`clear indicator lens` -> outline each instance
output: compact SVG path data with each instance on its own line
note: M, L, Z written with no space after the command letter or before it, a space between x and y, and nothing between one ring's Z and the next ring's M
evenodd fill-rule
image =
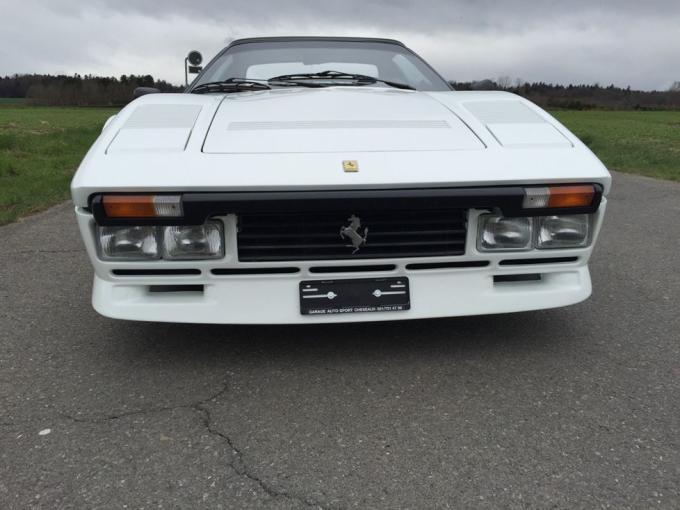
M589 215L583 214L581 215L557 215L541 217L537 218L537 236L536 247L540 249L561 248L571 248L588 246L590 234L590 222Z
M160 256L156 227L148 226L127 226L125 227L98 227L98 242L100 250L100 256L104 259L143 260L158 259Z
M549 203L550 196L550 192L549 188L545 187L539 187L537 188L525 188L525 195L523 203L523 208L547 208Z
M179 217L183 215L183 210L181 202L181 196L177 195L159 195L154 197L154 209L157 217Z
M213 259L223 257L224 252L223 233L222 223L219 221L211 221L202 225L196 226L172 226L163 228L164 259Z
M479 222L478 249L482 251L505 250L527 250L532 248L532 225L531 218L509 218L491 215L484 215L479 217Z

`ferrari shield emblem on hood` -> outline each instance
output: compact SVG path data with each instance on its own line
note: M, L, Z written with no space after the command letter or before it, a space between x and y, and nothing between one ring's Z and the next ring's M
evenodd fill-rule
M344 172L350 173L351 172L357 172L359 171L358 162L355 160L344 160L342 164Z

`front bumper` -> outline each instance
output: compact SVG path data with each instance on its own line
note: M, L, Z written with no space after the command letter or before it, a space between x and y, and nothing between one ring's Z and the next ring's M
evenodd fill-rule
M398 259L371 259L370 265L393 264L393 269L367 272L353 271L352 266L366 266L367 260L334 262L326 261L271 263L267 267L297 267L300 271L294 274L236 275L216 275L211 270L218 268L246 268L263 267L262 263L239 264L234 253L228 251L224 260L203 261L104 262L97 257L94 239L94 220L91 214L77 207L76 212L80 229L95 270L93 293L93 307L103 316L120 319L165 322L243 324L293 324L353 322L416 319L515 312L559 307L577 303L586 299L591 294L591 282L587 264L601 226L606 204L604 199L595 215L592 243L588 248L507 253L479 253L475 249L476 218L481 211L470 212L466 255L453 257ZM410 279L411 309L406 311L323 315L301 315L299 301L299 282L305 280L367 278L404 275ZM120 269L191 269L198 273L193 275L131 276L116 276L112 271ZM487 266L407 270L408 263L488 262ZM151 292L152 287L178 285L195 286L201 291ZM524 281L494 281L497 276L540 274L540 280ZM338 265L345 267L342 273L320 274L313 272L314 268ZM236 226L232 217L224 219L227 238ZM506 265L507 261L519 260L531 260L530 264Z
M299 313L298 284L301 279L319 279L319 275L271 276L215 278L204 284L204 292L150 293L146 285L107 281L95 276L93 292L93 306L103 316L120 319L165 322L247 324L293 324L399 320L515 312L565 306L585 300L592 293L588 266L580 265L561 269L532 266L530 273L540 272L543 278L539 281L494 284L493 274L501 273L490 268L418 271L415 275L408 272L396 271L386 274L391 276L408 275L411 289L411 309L406 311L303 316ZM332 278L366 278L366 273L343 273ZM162 282L166 284L179 284L177 276ZM196 280L182 276L182 284ZM385 276L385 273L371 273L371 276Z

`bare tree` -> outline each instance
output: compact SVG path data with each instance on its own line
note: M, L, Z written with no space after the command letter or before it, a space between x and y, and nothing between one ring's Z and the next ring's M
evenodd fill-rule
M503 89L508 89L512 87L512 78L509 76L502 76L498 77L497 82L498 88Z

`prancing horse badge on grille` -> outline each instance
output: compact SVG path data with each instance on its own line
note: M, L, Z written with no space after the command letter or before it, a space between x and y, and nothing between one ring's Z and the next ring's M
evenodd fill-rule
M346 238L350 240L354 249L353 254L357 253L363 245L367 244L368 227L361 227L361 219L353 214L348 220L350 225L341 227L340 232L340 236L343 240Z

